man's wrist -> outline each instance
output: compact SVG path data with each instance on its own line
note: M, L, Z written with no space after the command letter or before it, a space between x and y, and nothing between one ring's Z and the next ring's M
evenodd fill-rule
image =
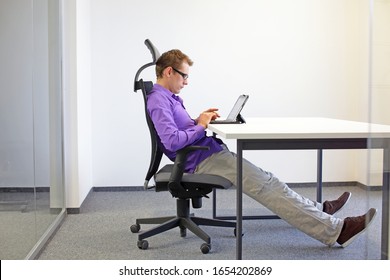
M200 124L202 123L199 124L198 122L198 125L202 126L205 130L207 127L207 125L205 124Z

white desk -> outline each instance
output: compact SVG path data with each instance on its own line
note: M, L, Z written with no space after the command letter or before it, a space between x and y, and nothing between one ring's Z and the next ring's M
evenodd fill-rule
M237 232L237 238L236 259L242 259L242 162L243 150L305 150L309 149L318 151L318 186L317 199L321 202L322 164L322 149L367 149L374 148L383 150L383 178L382 201L382 221L381 254L381 259L388 259L389 227L389 199L390 177L390 126L323 118L248 118L245 124L210 124L208 129L214 133L226 139L236 139L237 143L237 203L236 208Z

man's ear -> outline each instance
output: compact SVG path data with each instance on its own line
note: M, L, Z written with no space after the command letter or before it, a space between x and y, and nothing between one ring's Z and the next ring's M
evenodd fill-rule
M171 76L173 71L172 67L169 66L165 68L163 72L163 73L166 77L170 77Z

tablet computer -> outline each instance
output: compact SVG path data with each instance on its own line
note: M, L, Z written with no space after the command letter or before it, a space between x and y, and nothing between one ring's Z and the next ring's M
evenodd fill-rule
M244 95L244 94L239 96L229 114L226 119L219 120L221 119L211 121L210 123L213 124L230 124L243 123L245 122L241 116L240 114L245 104L249 97L249 95Z

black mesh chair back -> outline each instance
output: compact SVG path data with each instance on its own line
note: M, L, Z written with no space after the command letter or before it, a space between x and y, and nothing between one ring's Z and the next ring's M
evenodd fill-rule
M153 82L149 81L144 82L141 78L140 82L140 86L142 91L144 102L145 116L149 130L150 134L151 144L151 155L149 167L146 175L144 184L145 188L147 188L150 180L157 172L160 165L163 154L162 150L160 148L160 141L158 136L156 132L152 121L147 111L147 96L153 87ZM169 167L172 168L173 164ZM160 189L155 189L158 191Z

